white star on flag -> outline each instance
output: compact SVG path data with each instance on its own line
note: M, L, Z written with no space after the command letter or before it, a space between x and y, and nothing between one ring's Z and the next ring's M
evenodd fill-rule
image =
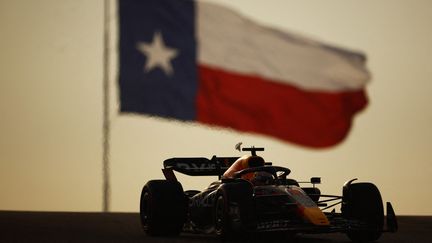
M144 71L148 72L155 68L159 67L170 77L173 73L173 69L171 64L171 60L175 58L178 52L176 48L171 48L165 45L162 35L160 31L156 31L154 35L151 43L139 42L137 43L136 48L143 54L148 58L144 66Z

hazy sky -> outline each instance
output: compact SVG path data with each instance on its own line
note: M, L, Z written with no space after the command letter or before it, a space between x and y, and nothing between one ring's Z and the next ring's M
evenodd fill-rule
M374 182L380 187L384 201L392 201L397 214L432 214L432 191L428 188L432 183L432 128L432 95L432 68L430 60L432 53L432 1L381 0L328 0L324 1L258 0L213 0L232 8L262 24L300 33L313 38L366 53L372 78L367 90L370 100L369 106L357 116L348 138L338 146L322 150L308 149L267 137L211 128L192 123L181 123L143 116L119 115L116 111L117 92L116 87L115 38L111 44L111 149L111 211L138 211L140 191L146 181L163 177L160 169L164 159L176 156L240 156L233 146L241 140L245 145L265 146L266 151L262 153L266 160L292 169L292 177L306 180L312 176L322 176L321 191L327 194L340 194L343 182L352 178ZM100 211L102 206L102 133L103 1L71 0L0 0L0 210ZM201 189L216 178L192 178L180 176L184 189ZM115 37L115 16L111 15L112 37Z

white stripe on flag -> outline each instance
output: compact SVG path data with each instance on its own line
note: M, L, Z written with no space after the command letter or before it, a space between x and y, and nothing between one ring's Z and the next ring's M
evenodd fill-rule
M303 89L335 92L339 91L356 90L363 88L370 76L364 64L364 58L361 54L330 46L292 34L261 26L224 7L209 3L197 1L197 15L198 59L199 63L241 74L257 76L277 82L286 83Z

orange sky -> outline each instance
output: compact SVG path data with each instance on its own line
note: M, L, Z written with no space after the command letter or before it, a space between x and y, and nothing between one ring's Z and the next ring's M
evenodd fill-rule
M116 114L115 60L111 59L111 132L111 211L137 211L141 187L148 180L162 177L160 170L164 159L176 156L241 156L233 147L240 140L246 145L264 146L267 150L261 154L269 161L291 168L293 177L306 180L312 176L321 176L323 183L320 187L323 192L340 194L342 183L352 178L375 182L381 190L384 200L391 201L397 213L432 215L430 204L432 192L426 188L431 184L432 136L432 98L430 94L432 90L430 58L432 54L432 1L376 0L355 1L337 0L318 1L260 0L217 0L222 4L229 6L260 23L300 33L307 36L366 53L372 80L367 89L371 104L356 117L354 126L348 138L338 146L323 150L313 150L265 137L212 128L190 123L182 123L147 117ZM100 211L102 204L102 52L103 1L69 0L10 1L0 0L0 199L0 210ZM190 178L181 176L181 180L185 189L201 189L216 178ZM115 57L115 40L111 45L111 58Z

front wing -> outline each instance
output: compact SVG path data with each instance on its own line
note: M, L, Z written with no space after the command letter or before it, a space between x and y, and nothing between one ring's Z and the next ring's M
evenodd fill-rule
M278 214L273 214L266 212L268 216L264 218L254 220L253 222L242 222L247 224L246 230L256 232L269 232L282 231L294 233L319 234L322 233L345 233L351 231L376 231L376 229L372 228L367 224L356 220L352 220L344 218L341 213L329 212L325 213L331 224L324 226L318 226L300 219L292 214L287 214L277 209ZM387 229L382 230L382 232L397 232L397 221L392 207L390 203L387 203ZM230 208L232 223L231 221L233 227L239 229L245 226L241 224L240 214L236 204L233 204L231 210ZM294 204L290 205L286 204L288 213L290 209L295 210L298 205ZM257 213L262 213L262 211Z

